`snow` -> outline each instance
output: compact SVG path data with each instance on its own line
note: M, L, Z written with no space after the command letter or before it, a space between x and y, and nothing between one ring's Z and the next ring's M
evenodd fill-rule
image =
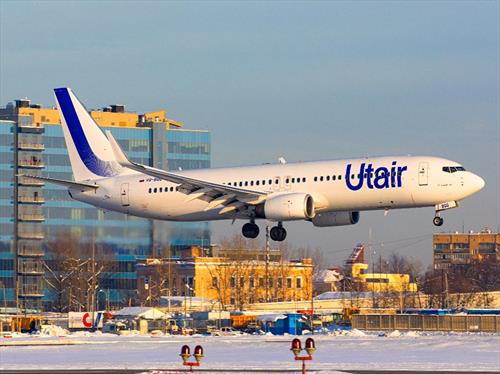
M62 336L41 335L37 336L15 335L11 340L0 337L0 370L25 369L50 370L71 368L84 370L91 369L178 369L182 368L179 356L181 345L188 344L193 351L195 345L203 345L205 352L202 369L299 369L300 363L293 360L293 355L290 351L291 336L251 335L215 337L201 336L179 336L159 335L153 336L135 335L119 336L108 334L81 332ZM429 370L496 371L500 366L500 334L472 333L393 332L382 335L354 330L337 332L329 335L314 335L317 350L308 366L310 369L344 370ZM20 346L1 346L1 344L40 342L44 345ZM50 343L67 345L45 345ZM306 337L300 337L304 343Z

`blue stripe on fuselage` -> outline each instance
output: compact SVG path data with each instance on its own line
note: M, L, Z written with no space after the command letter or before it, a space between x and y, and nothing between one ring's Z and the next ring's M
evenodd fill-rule
M113 166L112 162L102 160L94 154L86 137L67 88L56 88L54 91L65 120L76 148L81 159L88 169L93 173L99 176L106 177L114 176L118 173Z

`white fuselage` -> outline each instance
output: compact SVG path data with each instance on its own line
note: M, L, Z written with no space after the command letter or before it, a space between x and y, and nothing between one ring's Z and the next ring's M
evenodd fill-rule
M270 164L255 166L179 171L178 174L213 182L273 194L278 194L294 192L305 193L313 196L315 213L407 208L431 206L447 202L457 202L481 189L485 182L473 173L466 171L456 162L437 157L395 156L339 160L277 164ZM178 185L137 172L131 172L124 175L97 180L98 190L84 192L73 189L69 189L73 198L102 208L142 217L174 221L203 221L235 218L235 215L219 214L223 206L210 208L208 202L198 199L191 199L184 193L175 190ZM443 171L447 167L458 167L462 169L451 172Z

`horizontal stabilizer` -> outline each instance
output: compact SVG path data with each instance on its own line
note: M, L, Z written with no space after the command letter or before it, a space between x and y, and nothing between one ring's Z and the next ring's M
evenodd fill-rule
M19 174L18 177L23 177L35 179L40 180L59 185L69 188L84 190L94 190L100 187L95 184L86 183L70 181L66 180L52 178L40 176L29 175L23 174Z

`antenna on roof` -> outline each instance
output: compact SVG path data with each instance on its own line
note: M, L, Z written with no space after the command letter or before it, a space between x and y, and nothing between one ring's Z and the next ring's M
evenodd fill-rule
M283 165L287 163L286 159L283 157L279 157L278 160L279 163Z

